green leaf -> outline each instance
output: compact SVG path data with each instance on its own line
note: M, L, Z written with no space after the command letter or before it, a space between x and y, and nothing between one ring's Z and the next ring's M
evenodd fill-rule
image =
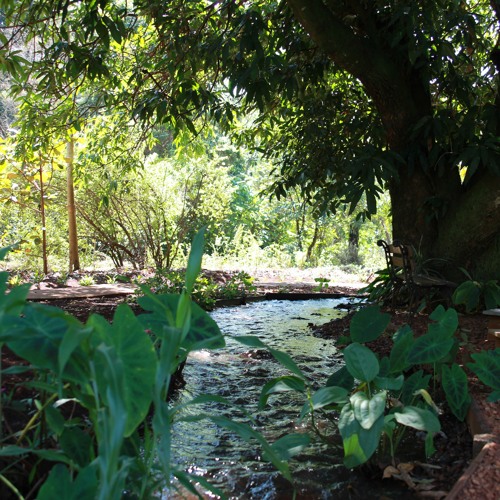
M38 368L50 369L55 373L59 373L59 347L65 334L76 335L84 327L80 322L63 311L54 307L38 304L29 304L25 309L23 317L11 318L8 324L11 336L16 340L8 341L8 346L19 356L25 359ZM67 379L79 382L83 380L88 380L88 376L79 364L74 363L67 366L64 374Z
M123 366L124 380L123 386L125 391L123 398L126 408L127 416L126 437L130 436L135 429L143 420L148 412L151 403L156 372L157 358L151 339L145 332L143 327L130 308L123 304L117 307L111 326L104 319L98 316L92 316L86 325L94 327L95 332L92 337L92 341L95 347L101 344L114 347L117 355ZM98 384L105 389L106 385L102 373L97 372Z
M364 430L369 430L380 417L380 416L384 414L387 394L385 391L376 394L370 399L366 393L360 391L351 396L350 401L353 412L356 419Z
M263 409L267 403L269 397L273 394L293 391L301 393L305 391L305 384L303 379L293 376L285 376L276 378L266 383L262 389L259 401L259 409Z
M6 445L8 446L4 446L0 447L0 457L4 457L19 456L31 453L33 450L29 448L20 447L15 445Z
M395 378L391 377L383 377L377 376L373 382L376 388L384 390L394 391L398 391L402 388L404 381L404 376L402 374Z
M168 342L168 327L172 328L176 325L175 314L176 316L179 300L179 295L170 294L160 295L154 295L150 291L146 291L146 295L142 297L138 298L138 303L144 310L153 312L150 314L142 314L137 317L144 329L150 330L157 336ZM182 341L182 346L187 352L197 350L222 348L225 344L225 340L216 322L212 319L208 313L195 303L190 302L191 314L189 330L186 336Z
M192 243L187 265L185 279L185 286L188 294L191 294L193 290L195 281L201 269L204 245L204 238L205 228L202 228L195 236Z
M393 374L402 372L410 366L408 362L408 355L413 345L414 340L411 328L406 325L404 327L399 329L396 333L394 337L395 342L389 356L390 364L389 374Z
M446 397L448 403L452 412L459 420L463 421L466 415L470 400L468 389L468 382L466 373L459 365L453 364L450 369L447 365L443 365L442 370L442 384Z
M72 328L65 332L58 348L58 356L59 376L62 377L65 368L71 356L84 340L88 339L92 330L90 328L82 329L76 329ZM85 377L81 382L85 383L88 379Z
M470 280L459 285L453 293L452 300L455 305L464 305L467 312L472 312L470 311L476 310L479 305L480 301L481 291L480 287L478 283Z
M364 382L370 382L379 374L379 363L374 353L368 348L358 343L353 343L346 348L343 352L347 369L354 378Z
M310 441L310 437L306 434L295 433L293 434L289 434L283 437L272 443L271 447L278 457L283 460L288 461L294 456L301 452L309 445Z
M423 370L419 370L407 378L404 383L401 396L401 400L404 405L409 405L413 400L415 396L415 393L421 389L426 389L428 388L431 375L423 375Z
M353 388L354 382L354 378L349 372L346 367L347 366L343 366L331 375L327 380L326 385L327 387L332 386L342 387L349 391Z
M344 454L344 465L349 468L355 467L364 463L370 458L377 449L384 426L384 416L380 417L369 430L364 430L356 419L350 403L348 403L342 408L338 426L343 440Z
M496 348L495 350L490 350L472 354L471 356L475 363L468 363L467 367L473 371L483 383L489 386L495 391L500 391L500 348Z
M16 316L20 314L25 306L27 297L30 290L31 284L23 284L13 288L5 295L0 295L1 299L0 308L0 317L7 314L9 315ZM4 279L7 275L7 273L4 273ZM3 331L0 329L0 333ZM0 293L2 293L1 289Z
M452 338L444 338L435 334L428 333L416 339L408 355L408 361L413 364L432 364L437 362L444 358L448 354L452 347L454 342Z
M58 464L52 468L47 479L39 490L37 497L38 500L52 500L55 498L63 498L66 500L92 500L97 498L97 489L98 485L96 472L94 467L89 466L81 470L73 482L68 468L64 465Z
M49 405L45 409L45 417L48 425L51 430L58 436L60 436L64 430L65 426L65 420L59 410L53 406Z
M8 254L10 252L14 250L14 251L18 249L21 242L17 242L17 243L12 244L5 247L1 247L0 250L0 261L3 261Z
M492 309L500 307L500 287L496 281L492 280L485 283L483 288L484 298L485 305L486 309Z
M425 441L425 453L427 458L431 456L435 453L436 449L435 450L433 439L435 434L428 432Z
M348 399L348 391L341 387L325 387L321 388L313 394L310 402L306 402L303 407L300 415L300 419L303 419L306 415L312 411L326 407L335 404L345 404Z
M89 434L78 427L69 427L63 431L59 439L59 443L61 448L70 459L76 464L81 467L85 467L90 463L91 457L91 452L92 440Z
M451 308L445 311L442 306L438 306L429 317L437 322L429 324L428 330L428 334L437 337L444 339L453 337L458 327L458 316L456 310Z
M395 418L397 422L403 425L414 428L418 430L425 431L432 433L437 433L441 429L439 421L435 414L428 410L412 406L405 406L401 412L394 412Z
M380 306L370 306L362 309L353 316L350 325L350 334L353 342L363 343L372 341L378 338L386 329L391 319L390 315L386 313L381 313Z
M58 497L70 499L73 498L72 481L69 469L60 463L52 468L47 479L39 491L37 497L40 500L51 500Z

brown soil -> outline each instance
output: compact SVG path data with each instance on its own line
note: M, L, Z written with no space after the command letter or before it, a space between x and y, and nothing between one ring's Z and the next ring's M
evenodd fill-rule
M427 464L417 464L412 476L419 485L429 481L429 492L421 491L420 495L442 498L454 485L472 461L472 440L466 425L447 415L442 415L443 432L435 440L437 452ZM50 300L45 302L50 305L60 307L84 322L92 312L111 320L116 307L128 299L121 297L104 297ZM459 356L462 363L467 362L471 353L493 347L486 339L487 330L485 317L481 315L465 316L461 315L459 333L466 335L467 341L461 348ZM409 323L416 335L426 333L429 320L425 313L412 316L400 311L389 311L392 315L392 321L386 333L379 339L368 346L381 355L389 354L391 345L390 337L402 324ZM491 434L500 437L500 412L499 405L485 402L488 391L469 371L470 388L474 398L478 403ZM488 466L478 468L474 475L475 479L473 489L480 483L486 492L493 492L493 496L480 493L462 498L499 498L498 485L498 464L490 461L489 454L483 457ZM350 315L316 329L316 335L334 340L343 335L347 335L349 330ZM29 374L13 375L4 378L2 390L6 392L14 391L16 398L29 396L29 394L19 394L23 389L20 384ZM15 355L4 348L2 352L2 365L3 369L22 363ZM313 292L312 285L283 285L279 291L296 292ZM6 428L16 428L16 419L22 419L21 413L15 414L6 414ZM355 290L345 287L330 287L324 292L353 294ZM277 292L275 288L261 288L257 290L258 294ZM498 460L498 445L495 452ZM137 305L132 305L137 311ZM490 473L493 466L494 473ZM408 475L404 473L402 479Z

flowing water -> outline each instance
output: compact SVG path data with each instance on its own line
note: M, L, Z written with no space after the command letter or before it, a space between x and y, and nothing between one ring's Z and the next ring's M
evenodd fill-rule
M185 387L177 394L177 402L182 403L199 394L208 393L223 396L250 413L256 420L256 427L271 443L287 433L307 431L306 423L299 423L298 418L303 402L301 396L289 393L272 398L264 411L257 411L257 405L261 389L266 382L277 376L290 374L265 350L247 348L228 336L226 348L214 351L199 351L190 356L184 370ZM289 353L316 387L324 384L328 376L339 367L340 359L334 342L313 336L311 324L319 325L345 314L345 310L339 309L350 300L345 298L297 301L270 301L253 303L245 306L218 309L211 314L225 335L229 336L254 335L271 347ZM229 498L254 499L292 499L293 489L267 462L261 460L259 447L245 441L205 420L197 423L177 423L174 429L174 460L178 466L204 478L223 490ZM367 478L359 473L346 470L342 465L342 451L333 425L326 421L318 421L317 425L329 438L328 446L317 440L289 463L299 498L309 499L348 498L410 498L399 493L392 497L386 484ZM212 404L203 410L243 420L241 412L236 408Z

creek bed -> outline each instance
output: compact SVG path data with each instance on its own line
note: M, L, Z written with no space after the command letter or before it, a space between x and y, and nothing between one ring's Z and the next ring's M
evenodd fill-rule
M208 393L223 396L242 407L256 418L256 428L271 442L288 433L306 431L305 424L297 422L303 400L299 395L288 393L270 399L265 411L256 410L261 388L269 379L289 373L265 350L251 349L226 336L227 348L214 351L199 351L190 356L184 370L185 387L175 396L180 404L199 394ZM342 305L357 299L342 298L295 301L267 301L236 307L218 309L211 314L225 335L236 337L240 335L254 335L271 347L288 352L316 387L324 384L328 376L340 366L340 357L334 342L313 336L311 327L345 315ZM173 434L173 461L180 467L206 479L225 492L229 498L256 499L279 499L292 498L293 488L266 462L261 460L256 443L248 443L207 421L195 423L176 423ZM326 445L318 440L290 462L298 498L310 499L349 498L412 498L407 491L390 482L383 482L356 471L349 471L343 467L341 443L332 423L317 421L330 442ZM213 404L204 410L242 420L241 413L236 408Z

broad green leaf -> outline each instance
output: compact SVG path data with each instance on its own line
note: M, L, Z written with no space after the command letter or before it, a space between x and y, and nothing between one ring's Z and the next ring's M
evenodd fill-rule
M53 467L50 472L48 477L39 491L37 497L40 500L51 500L58 497L70 499L74 498L72 488L73 487L70 473L67 467L61 464L58 464Z
M442 384L446 397L448 403L453 413L459 420L463 421L466 415L469 399L467 375L461 367L454 363L451 368L446 365L443 365L442 370Z
M394 377L383 377L377 376L373 382L375 386L379 389L393 391L399 391L403 387L404 379L404 375L400 374L398 377L392 378Z
M439 432L441 427L438 418L431 411L417 407L411 406L405 406L402 411L394 412L395 418L397 422L403 425L414 428L418 430L434 433Z
M327 387L332 386L342 387L349 391L352 390L354 383L354 377L350 374L345 365L331 375L327 380L326 385Z
M386 313L382 313L379 306L370 306L362 309L353 316L350 325L350 334L353 342L363 343L372 341L378 338L386 329L391 319L390 315Z
M467 367L475 373L481 381L496 391L500 391L500 348L496 348L495 350L490 350L472 354L471 356L474 361L473 363L468 363Z
M384 356L379 362L379 377L388 377L390 373L390 361L388 356Z
M408 355L413 345L413 331L407 326L406 326L398 330L394 337L395 341L389 356L390 362L390 374L400 373L407 369L410 366L408 362Z
M478 283L471 280L464 282L457 287L453 294L452 298L454 305L464 305L468 313L476 309L479 305L481 292L480 287Z
M80 329L70 329L65 332L61 341L59 344L58 354L59 376L63 375L66 366L71 356L84 340L88 339L92 330L89 328L84 328ZM81 381L85 383L89 380L85 378Z
M343 352L347 369L354 378L364 382L370 382L379 374L379 363L374 353L368 348L358 343L353 343L346 348Z
M65 420L64 418L58 409L51 405L48 405L45 410L45 417L48 425L51 430L58 436L60 436L64 430L65 426Z
M380 417L380 416L384 414L387 394L385 391L376 394L369 398L367 394L361 391L352 395L350 399L351 406L355 417L363 429L369 430Z
M98 316L92 316L89 320L88 325L94 327L95 333L92 337L92 342L96 347L101 343L115 348L117 357L121 361L124 379L123 384L125 392L123 396L126 407L127 417L126 436L130 436L135 429L147 415L152 398L152 392L156 373L157 357L150 338L145 332L143 327L130 308L125 304L118 306L111 326L104 319ZM97 373L98 383L103 374ZM101 380L101 387L106 387L105 381Z
M277 455L283 460L288 461L294 456L301 452L309 445L310 441L310 437L306 434L295 433L293 434L289 434L283 437L272 443L271 447Z
M73 482L68 468L64 465L58 464L52 468L47 479L40 489L37 495L37 500L52 500L55 498L63 498L66 500L94 500L97 496L97 492L98 484L96 472L94 466L89 466L79 471L78 475Z
M144 329L151 330L157 337L162 338L168 342L168 328L174 328L176 323L175 318L179 301L179 295L170 294L160 295L155 295L150 293L138 299L138 303L144 310L153 312L150 314L142 314L137 317ZM187 352L197 350L222 348L225 344L225 340L218 326L208 313L195 303L190 302L191 312L190 325L189 330L186 336L182 341L182 346Z
M345 404L348 400L348 391L341 387L325 387L321 388L313 394L310 402L306 402L303 407L300 416L301 419L312 411L326 407L335 404Z
M436 322L434 323L430 323L428 327L428 335L434 336L444 340L445 339L452 338L458 327L458 316L456 310L451 308L446 311L442 306L438 306L429 317Z
M433 364L443 359L449 352L453 346L454 343L452 338L446 338L430 333L428 333L416 339L408 355L408 361L413 364Z
M8 247L4 247L0 248L0 261L6 260L5 259L6 255L11 251L12 247L10 246L6 246Z
M71 460L80 467L85 467L91 462L91 452L92 440L89 434L78 427L67 427L62 433L59 439L60 447Z
M262 389L259 401L259 409L264 408L267 403L269 397L273 394L293 391L301 393L305 391L305 384L303 379L295 376L285 376L276 378L266 383Z
M343 439L344 455L344 465L349 468L355 467L364 463L370 458L377 449L384 426L384 416L380 417L369 430L364 430L354 416L354 413L350 404L346 404L342 410L339 420L339 430Z
M424 375L423 370L419 370L408 377L405 381L402 389L401 400L404 405L408 405L411 404L415 397L415 393L421 389L426 389L428 388L431 375Z
M484 301L486 309L492 309L500 307L500 287L497 281L491 280L485 283L483 291L484 295Z
M11 336L17 340L8 341L8 346L19 356L39 368L51 369L54 373L59 373L59 347L65 335L77 334L84 327L80 322L63 311L54 307L38 304L31 304L25 308L24 317L12 318L9 324ZM67 365L64 374L66 379L79 382L89 378L81 365L74 363Z
M195 236L192 243L187 265L185 279L185 286L188 294L191 294L193 290L195 281L201 269L202 260L204 245L204 238L205 228L202 228Z
M25 306L27 298L31 286L29 283L17 286L11 289L7 294L3 295L5 291L5 284L4 287L4 291L0 290L0 318L4 315L8 314L9 315L16 316L20 314ZM5 278L9 273L5 273L3 277ZM1 328L0 332L2 332Z

